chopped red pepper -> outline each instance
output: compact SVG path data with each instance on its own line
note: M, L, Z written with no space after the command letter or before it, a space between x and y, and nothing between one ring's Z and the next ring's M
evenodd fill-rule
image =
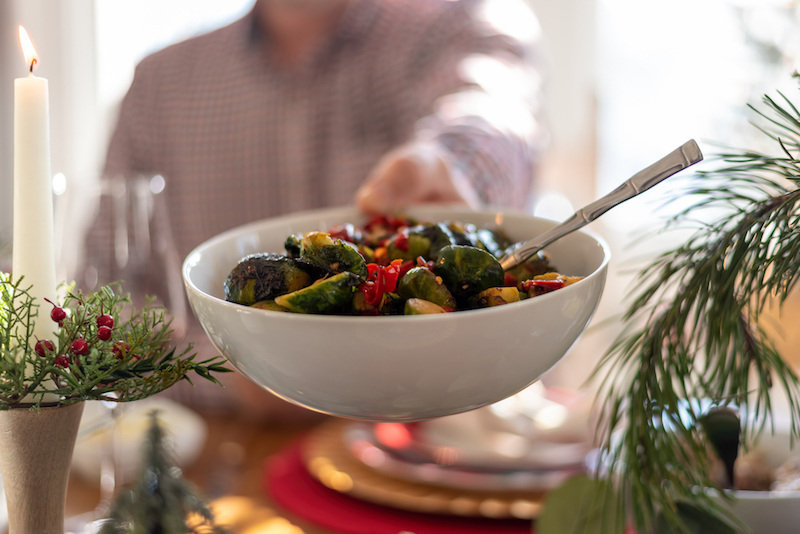
M394 241L394 245L396 249L406 252L409 250L409 240L408 235L405 231L397 234Z
M331 236L332 239L338 239L356 244L361 238L358 232L353 225L348 223L349 224L337 225L329 228L328 232Z
M367 280L358 287L365 296L366 303L371 306L379 306L383 299L383 294L394 292L397 286L403 262L401 259L395 259L386 267L373 263L367 264L368 273Z
M401 264L400 269L398 280L400 279L410 270L416 265L414 261L410 260L406 260Z
M517 285L517 278L512 274L508 272L507 271L504 275L504 286L513 287Z
M521 283L520 286L523 291L529 292L533 288L535 292L541 291L541 293L545 293L560 289L565 286L564 280L558 279L552 280L526 280Z
M403 260L393 260L390 264L383 268L383 272L379 275L383 277L383 284L384 290L388 293L393 293L396 288L397 290L397 282L400 278L400 269L403 264Z
M420 267L424 267L432 271L436 263L432 260L428 260L426 261L422 256L418 256L416 260L416 266Z

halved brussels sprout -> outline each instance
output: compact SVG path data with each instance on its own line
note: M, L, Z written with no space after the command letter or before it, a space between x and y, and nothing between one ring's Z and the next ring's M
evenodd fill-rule
M515 287L510 287L504 286L502 287L494 287L481 291L477 296L479 307L489 307L507 304L513 302L517 302L521 300L520 291Z
M348 271L352 272L361 277L366 277L368 273L365 261L355 245L340 239L333 239L329 234L322 232L309 232L302 237L301 244L301 258L331 273L338 273Z
M387 254L389 260L399 259L408 260L413 260L420 256L424 257L428 257L431 246L431 241L429 238L419 234L409 232L408 234L403 233L394 235L387 246Z
M413 315L430 314L447 313L447 310L441 306L432 302L422 299L416 298L412 298L405 301L404 312L405 315Z
M417 233L426 237L432 242L427 257L433 258L437 256L442 248L451 245L471 245L470 241L460 228L451 223L440 223L436 224L425 224L414 228L410 233Z
M439 253L434 268L434 273L442 277L444 283L459 303L464 303L472 296L486 289L503 285L504 279L504 271L498 260L490 252L471 246L451 245L443 248Z
M263 300L273 299L279 295L298 290L311 284L313 279L310 273L313 267L291 258L279 254L269 253L260 253L246 256L232 270L225 281L224 286L226 300L248 306Z
M368 304L366 296L362 291L356 291L353 295L351 303L351 310L353 314L366 316L375 315L402 315L404 302L396 293L384 293L381 302L377 305Z
M283 312L288 312L288 309L277 304L273 299L256 302L250 307L261 309Z
M550 264L550 257L544 250L539 252L521 264L507 271L508 274L512 276L514 281L519 282L553 271L558 271Z
M275 298L276 303L294 312L303 313L329 313L334 312L351 302L355 288L362 280L352 272L345 271L330 277L319 280L310 286Z
M410 299L414 298L423 299L444 307L452 308L456 308L456 301L452 294L444 284L442 278L436 275L428 269L424 267L414 267L407 272L400 280L398 284L397 291L398 295L403 299Z

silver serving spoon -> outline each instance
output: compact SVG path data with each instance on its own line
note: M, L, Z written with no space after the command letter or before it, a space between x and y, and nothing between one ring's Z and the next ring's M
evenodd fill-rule
M695 140L690 140L669 154L636 174L611 192L577 211L567 220L548 231L532 239L519 244L499 261L506 271L520 264L551 243L593 221L612 208L629 199L634 197L656 185L665 179L702 160L703 156Z

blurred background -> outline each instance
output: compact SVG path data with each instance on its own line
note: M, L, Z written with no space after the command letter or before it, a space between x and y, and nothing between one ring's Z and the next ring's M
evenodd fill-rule
M800 54L800 8L794 0L562 0L527 0L539 17L546 44L546 122L552 136L537 183L537 214L558 219L613 188L623 180L691 138L697 139L707 154L715 149L712 143L757 148L758 138L745 104L757 104L763 95L780 89L793 96L797 84L790 78ZM50 80L51 104L52 164L56 194L98 178L117 108L131 80L135 64L146 55L169 44L228 23L251 9L252 0L61 0L4 0L0 5L0 109L0 243L10 240L12 215L12 134L13 78L24 75L25 69L17 41L17 25L24 25L36 43L41 60L36 73ZM605 216L592 227L612 243L616 257L605 296L593 328L572 353L551 373L553 382L580 385L614 333L597 325L620 311L620 303L626 290L626 241L652 219L654 196L665 193L664 185Z

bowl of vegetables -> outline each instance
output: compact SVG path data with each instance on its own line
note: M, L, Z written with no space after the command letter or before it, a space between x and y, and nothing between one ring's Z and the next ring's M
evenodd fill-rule
M559 240L513 272L498 271L498 258L513 242L532 238L556 223L524 214L438 206L420 206L394 217L369 218L350 207L303 212L252 223L225 232L196 247L184 261L182 272L190 305L212 343L243 375L276 395L306 408L337 416L374 421L416 421L468 411L507 398L533 383L567 353L588 325L602 295L610 255L606 242L582 230Z

